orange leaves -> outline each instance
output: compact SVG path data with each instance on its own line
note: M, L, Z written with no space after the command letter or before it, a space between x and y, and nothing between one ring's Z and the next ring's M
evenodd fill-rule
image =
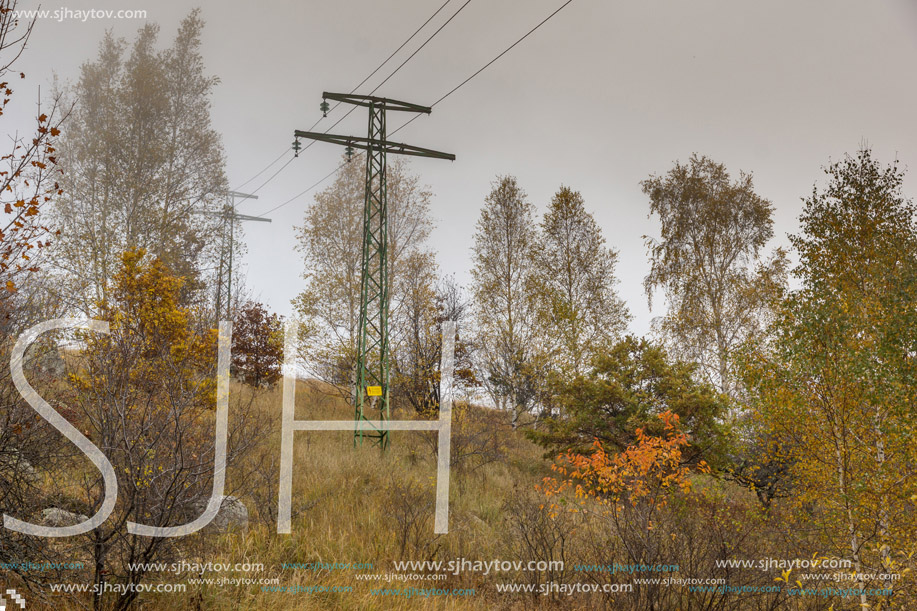
M592 453L588 455L569 453L559 456L552 467L553 471L562 477L560 481L548 476L539 488L549 497L558 495L572 489L575 498L582 504L588 499L594 499L603 504L616 505L625 500L635 505L643 498L660 505L665 503L665 495L659 493L678 489L686 492L690 490L689 467L683 464L682 448L688 444L687 436L680 430L679 416L669 410L658 415L664 426L665 437L648 436L642 428L636 430L637 441L618 454L607 454L599 440L595 440ZM702 460L698 467L702 472L709 472L709 468Z
M27 286L28 275L36 271L34 249L44 247L48 242L45 236L54 234L41 220L42 205L50 201L55 194L60 195L59 185L50 186L61 170L55 168L57 161L53 156L56 137L60 135L59 97L45 113L39 107L32 133L26 136L13 132L9 134L7 147L0 154L0 162L4 167L0 172L0 192L5 196L0 203L0 214L9 215L3 221L0 233L0 299L17 291L17 286ZM15 92L7 77L0 80L0 117ZM27 35L16 42L25 47ZM5 13L10 9L4 4L1 10ZM25 73L19 72L20 78L25 78Z

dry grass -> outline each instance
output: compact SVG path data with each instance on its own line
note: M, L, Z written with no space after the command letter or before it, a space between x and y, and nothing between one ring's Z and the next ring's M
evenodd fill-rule
M632 595L549 596L497 593L496 583L585 583L630 582L632 577L574 572L573 564L649 562L680 564L684 577L719 577L713 561L724 556L744 558L809 556L782 529L775 515L761 517L752 494L720 480L697 477L697 495L671 505L651 532L638 526L639 515L623 515L623 521L610 521L598 515L569 514L550 519L541 508L546 500L534 488L551 471L542 450L511 429L504 414L468 406L456 406L453 435L454 456L464 456L452 468L449 534L436 537L433 532L436 447L432 432L394 432L390 450L384 453L369 443L355 449L352 434L341 432L298 432L295 437L292 535L276 533L277 489L282 392L278 387L257 396L257 409L269 432L257 451L230 472L227 493L242 497L250 512L249 530L220 535L199 534L181 539L175 561L224 563L262 563L264 573L209 573L204 578L278 578L281 586L352 588L345 592L289 593L262 590L262 585L189 585L187 594L144 594L139 607L143 609L257 610L262 611L329 609L518 609L727 610L768 611L788 609L811 611L828 608L825 600L801 597L728 597L690 594L685 589L644 586ZM457 560L562 560L568 563L564 571L484 574L465 572L435 581L393 582L358 580L357 575L392 573L395 560ZM352 407L315 383L299 382L296 406L296 419L353 419ZM408 587L445 589L474 588L476 596L411 598L372 595L371 589ZM371 570L312 571L281 568L284 563L316 563L372 563ZM772 575L757 571L728 575L730 583L772 583ZM144 583L181 583L201 575L148 575ZM55 599L52 609L87 608ZM61 581L87 582L73 573ZM405 420L413 415L400 412L392 417ZM43 608L35 598L29 608Z
M206 586L190 603L194 608L271 610L302 609L474 609L514 608L510 600L493 592L493 578L468 573L442 581L389 582L356 580L358 573L390 573L395 560L505 559L505 506L519 486L531 489L547 471L540 449L511 432L507 421L489 411L461 406L456 409L454 439L461 448L463 440L477 448L492 449L498 458L486 463L476 450L452 469L449 534L437 536L432 533L436 454L431 432L394 432L390 448L385 454L368 442L355 448L352 434L344 432L299 432L295 436L292 535L277 534L275 524L277 496L276 466L279 456L281 391L279 387L258 397L262 417L270 421L271 438L265 440L260 470L250 465L230 475L229 487L239 487L253 519L246 533L189 538L188 552L197 547L208 550L196 560L218 562L262 562L266 568L264 574L227 573L224 577L280 577L280 585L301 586L352 587L351 592L306 594L263 592L261 586ZM300 382L297 390L296 419L353 419L352 407L315 383ZM475 588L478 595L469 597L396 598L370 595L371 588L406 587ZM329 571L281 570L281 564L314 562L373 563L372 571ZM175 594L148 599L146 609L174 609ZM172 576L161 574L150 581L167 583ZM256 481L237 481L241 471ZM394 418L411 418L411 414L399 413Z

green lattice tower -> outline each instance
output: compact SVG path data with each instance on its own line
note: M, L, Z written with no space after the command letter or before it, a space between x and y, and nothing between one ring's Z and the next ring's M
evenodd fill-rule
M389 153L454 160L455 155L386 140L386 111L391 110L430 114L431 108L386 98L324 92L322 99L368 107L369 113L368 138L354 137L296 130L294 134L295 138L308 138L347 146L349 152L356 147L366 151L366 170L364 200L360 314L358 330L354 396L355 421L383 424L390 416L389 403L390 350L389 339L389 290L387 192L386 160ZM388 432L372 424L366 431L359 427L355 430L354 444L362 443L364 438L371 438L384 449L389 443ZM322 110L327 110L327 104L323 101Z
M386 152L384 147L376 144L386 142L386 122L385 105L369 101L369 145L366 155L366 164L361 275L361 293L356 370L355 407L355 421L368 420L366 411L376 411L380 422L389 419L389 286ZM383 449L389 444L388 431L375 429L370 431L355 430L354 443L362 442L364 436L374 439ZM367 410L367 403L375 403L375 410ZM371 399L367 392L374 392Z
M222 221L220 225L220 240L219 259L216 280L215 309L217 323L221 320L230 320L226 315L231 300L227 297L231 292L231 286L234 233L234 225L232 218L234 212L232 207L228 202L232 200L227 195L227 203L223 205L223 210L218 215Z
M218 213L208 213L208 216L215 216L221 219L220 230L220 243L219 258L216 277L215 311L217 324L222 320L232 320L232 280L234 269L235 226L237 222L246 221L271 222L270 219L239 214L236 211L236 199L259 199L256 195L230 191L225 194L226 199L222 211Z

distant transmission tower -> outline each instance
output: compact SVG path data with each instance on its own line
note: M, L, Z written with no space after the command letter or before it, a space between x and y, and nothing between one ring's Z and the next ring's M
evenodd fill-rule
M305 138L344 145L349 160L355 148L366 150L365 198L363 224L360 315L359 321L357 363L354 398L356 421L372 422L367 416L368 410L377 411L379 424L389 419L389 298L387 189L386 160L388 153L455 160L455 155L386 140L386 110L431 114L431 108L386 98L324 92L321 108L324 113L328 110L328 100L368 107L369 111L368 138L295 130L294 150L298 150L298 138ZM362 443L364 436L372 439L384 449L389 443L388 431L373 427L371 431L355 430L354 444Z
M232 320L232 282L234 263L235 226L237 222L244 221L271 222L270 219L239 214L235 211L236 199L257 199L257 196L229 190L226 194L226 202L221 212L211 215L222 219L221 230L219 260L217 274L215 305L216 320Z

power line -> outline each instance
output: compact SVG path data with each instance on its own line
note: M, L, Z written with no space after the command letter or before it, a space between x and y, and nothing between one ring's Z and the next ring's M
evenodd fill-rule
M406 64L418 53L466 7L472 0L466 0L466 2L446 21L419 47L407 58L390 74L370 92L370 96L380 88L399 71Z
M367 76L349 92L352 94L380 70L439 14L452 0L447 0L396 49ZM373 93L393 76L436 36L457 14L463 10L471 0L468 0L417 49L377 86L371 93ZM288 147L280 156L257 174L241 185L237 189L243 187L256 179L285 156L290 149ZM270 182L292 162L292 158L253 192L257 193ZM351 107L347 113L326 130L326 134L351 114L355 108ZM323 116L318 118L308 131L312 131L325 117L324 113ZM311 140L300 152L304 152L316 142ZM327 112L331 112L339 106L339 101Z
M466 2L458 9L442 24L407 58L379 84L368 94L372 95L399 71L414 57L437 35L472 1L470 0L466 0ZM327 129L324 133L327 133L339 124L351 114L357 107L355 106L349 109L346 113ZM304 152L316 142L313 140L306 145L303 149ZM321 119L318 119L308 131L312 131ZM332 111L339 106L342 102L337 102L334 107L331 108L329 112ZM448 2L441 6L433 16L442 10ZM359 85L350 92L352 94L361 85ZM431 16L424 25L426 25L433 18ZM415 34L420 31L419 28ZM373 73L377 72L378 68ZM362 82L365 82L369 77ZM400 50L404 45L398 49ZM384 65L388 60L382 64Z
M238 190L250 183L257 178L283 158L288 152L291 149L288 147L284 152L269 164L256 174L240 185L234 190Z
M367 81L373 76L400 51L428 24L453 0L446 0L442 5L391 54L371 73L349 92L352 94ZM337 108L342 102L337 102L330 110L329 112ZM318 124L318 120L309 130L310 131Z
M455 87L447 93L431 104L431 108L435 106L450 96L494 63L519 44L562 10L574 0L568 0L543 20L499 54ZM393 135L417 119L421 115L416 115L388 135Z
M254 189L253 194L257 194L260 190L270 182L278 175L288 166L294 161L295 157L296 156L292 157L273 174L265 181L258 187Z
M329 173L319 180L303 191L264 213L266 215L271 213L293 202L318 186L326 180L335 174L349 162L345 161Z
M498 60L528 37L556 15L574 0L567 0L566 2L540 22L512 44L459 84L433 103L431 107L435 106L453 94L487 68ZM346 165L346 161L324 177L303 191L265 213L269 214L291 203L312 190L329 178ZM416 115L388 135L393 135L417 119L421 115ZM312 141L306 148L312 145L316 141ZM328 129L334 128L334 125Z

